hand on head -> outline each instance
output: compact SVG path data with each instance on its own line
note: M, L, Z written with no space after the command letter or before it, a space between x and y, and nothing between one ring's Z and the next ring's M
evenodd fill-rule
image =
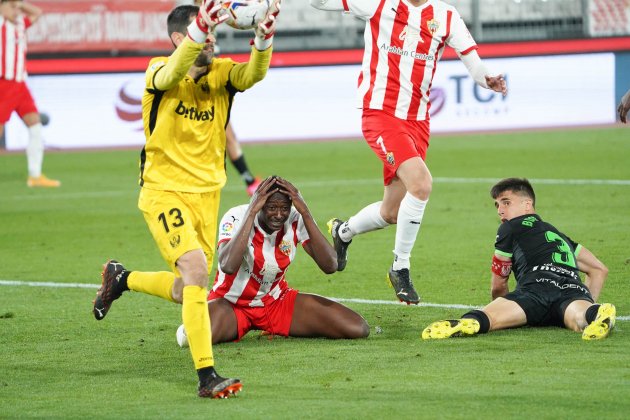
M269 197L280 190L276 184L277 176L271 176L262 181L252 196L250 202L250 207L255 213L261 210Z
M305 211L309 211L307 205L298 189L292 184L287 180L280 177L276 178L277 183L280 187L280 192L287 195L291 200L292 204L295 208L300 214L304 214Z

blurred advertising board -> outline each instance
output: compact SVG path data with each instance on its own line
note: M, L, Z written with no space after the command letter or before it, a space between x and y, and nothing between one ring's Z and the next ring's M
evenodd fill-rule
M171 0L138 0L134 1L122 0L77 0L69 1L42 0L32 2L42 9L44 13L40 18L28 31L28 43L29 53L80 52L114 51L170 50L172 46L166 31L166 19L175 2Z
M507 79L509 91L507 98L477 86L459 60L439 62L432 89L431 127L433 133L503 130L608 124L615 123L615 55L611 53L584 54L488 59L484 61L493 73L503 73ZM271 68L265 79L246 92L236 94L231 115L234 128L241 141L278 141L361 138L361 112L356 107L356 84L360 69L358 65ZM141 116L141 99L144 88L144 73L115 73L109 74L32 75L28 81L40 110L50 115L50 123L43 131L46 144L51 147L62 148L140 146L144 143ZM7 126L6 149L24 149L28 134L15 114Z

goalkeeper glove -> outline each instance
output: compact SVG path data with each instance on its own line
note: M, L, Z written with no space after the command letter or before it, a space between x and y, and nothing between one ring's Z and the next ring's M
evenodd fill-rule
M258 25L255 29L255 37L253 42L256 48L260 51L266 50L268 48L272 45L272 40L276 27L276 18L280 11L281 0L273 0L273 1L269 8L265 17Z
M226 13L221 13L222 7L221 1L209 0L203 0L200 5L198 14L196 18L188 27L188 36L194 41L198 43L205 43L209 32L213 32L216 26L225 21L229 17Z

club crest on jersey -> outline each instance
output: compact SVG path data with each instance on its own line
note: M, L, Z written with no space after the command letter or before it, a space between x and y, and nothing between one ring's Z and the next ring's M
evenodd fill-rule
M393 166L394 164L395 166L395 161L393 152L388 152L386 156L386 159L389 164Z
M175 248L179 246L181 241L180 236L179 234L174 234L169 240L169 242L172 248Z
M291 252L292 246L291 248L291 243L285 240L283 240L279 245L278 247L281 253L287 256L289 256Z
M439 22L434 19L432 19L427 21L427 27L433 36L436 33L439 28L440 24Z

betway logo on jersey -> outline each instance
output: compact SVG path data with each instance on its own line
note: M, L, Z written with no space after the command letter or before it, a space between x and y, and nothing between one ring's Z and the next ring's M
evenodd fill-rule
M432 54L428 54L418 53L412 50L406 50L402 48L396 46L388 45L383 43L380 48L386 52L396 54L405 57L410 57L417 60L430 61L434 61L436 57Z
M176 114L184 116L186 118L198 121L214 121L214 104L210 109L206 110L200 110L194 107L187 107L181 100L175 110Z

